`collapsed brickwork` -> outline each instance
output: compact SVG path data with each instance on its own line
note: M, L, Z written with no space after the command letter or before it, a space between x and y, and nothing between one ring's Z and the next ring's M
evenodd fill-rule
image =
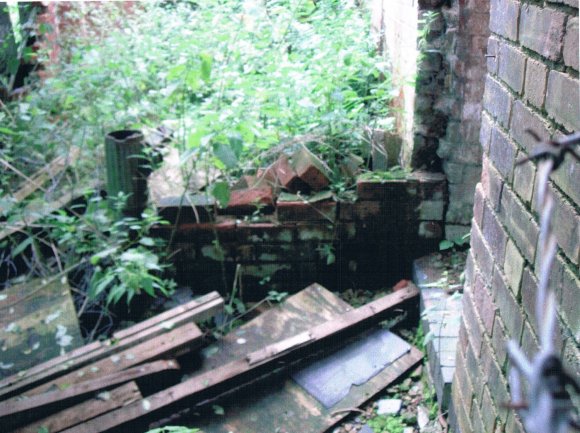
M539 230L534 184L537 166L530 162L516 166L514 162L530 153L536 143L526 129L531 129L544 139L580 130L580 110L578 68L578 0L538 1L491 0L490 21L491 34L487 46L487 70L480 137L483 154L482 178L476 189L471 234L471 251L468 257L463 302L463 312L452 391L451 423L455 432L524 432L523 427L515 414L502 405L510 399L507 378L506 340L512 339L518 342L528 357L537 351L538 341L533 308L539 273L537 246ZM580 284L578 266L580 255L580 164L570 159L552 176L549 187L556 200L553 228L558 242L558 255L552 270L550 285L556 292L559 305L559 328L557 347L570 372L580 378L580 313Z
M384 45L392 67L393 81L400 86L400 93L393 103L404 111L396 113L398 133L404 138L400 158L403 165L416 169L424 169L446 173L449 185L449 200L445 218L445 237L452 240L468 232L473 209L473 194L481 173L481 149L479 145L479 130L481 122L481 106L484 87L486 42L489 35L489 2L484 0L456 1L421 1L417 3L399 0L391 1L382 0L382 7L373 6L375 21L383 20L384 41L379 41L379 46ZM415 73L417 78L415 86L404 85Z

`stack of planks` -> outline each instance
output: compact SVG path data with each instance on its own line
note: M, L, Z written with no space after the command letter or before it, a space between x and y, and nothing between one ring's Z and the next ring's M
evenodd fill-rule
M203 335L196 324L210 318L223 308L224 300L216 291L197 299L151 318L114 334L110 340L92 343L78 348L65 355L54 358L0 381L0 424L2 431L32 432L36 433L40 431L55 433L74 427L89 420L141 400L143 396L137 382L151 388L152 380L161 375L164 382L174 383L180 378L175 374L181 368L175 359L200 347Z
M93 344L77 350L66 357L29 370L24 375L12 377L0 383L0 425L6 425L3 431L32 432L96 433L116 431L138 432L146 430L150 423L179 414L260 380L293 365L298 365L308 358L333 351L344 345L347 340L373 327L382 321L394 318L407 309L416 307L419 291L413 284L358 308L340 307L340 314L318 309L308 320L298 321L290 319L293 314L304 314L303 308L289 304L284 308L274 308L263 320L286 323L284 332L261 321L259 334L263 334L256 343L238 351L216 363L206 358L204 367L189 373L178 383L171 384L166 381L154 391L150 388L145 392L137 386L135 380L176 371L180 368L174 357L195 347L202 334L190 319L199 320L199 309L208 310L209 301L196 309L197 313L190 313L186 323L173 317L161 315L115 335L113 341ZM395 363L385 376L391 381L420 361L421 353L413 348L410 353ZM305 297L316 302L325 303L331 294L317 284L306 289ZM223 306L221 298L215 297L215 306ZM246 339L237 339L236 344L244 344ZM329 422L336 421L337 417L330 417ZM34 422L28 417L34 412Z

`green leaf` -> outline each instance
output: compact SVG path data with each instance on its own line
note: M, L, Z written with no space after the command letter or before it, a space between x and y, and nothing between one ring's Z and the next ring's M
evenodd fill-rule
M453 248L454 244L452 241L448 240L442 240L439 244L439 250L442 251L447 250L451 248Z
M218 143L215 147L214 151L214 155L221 161L222 161L225 166L230 169L234 168L238 166L238 159L235 152L229 145L222 143Z
M44 426L40 426L37 431L37 433L50 433L50 429L49 431L48 427Z
M212 195L219 203L221 207L226 207L229 202L230 198L230 188L227 182L215 182L211 190Z
M4 127L0 127L0 133L2 133L6 135L16 135L16 133L12 130L8 128Z
M223 416L225 413L225 412L224 408L218 405L213 405L212 407L215 414Z
M212 69L212 64L213 60L211 55L207 53L203 53L200 55L201 61L201 66L200 70L201 74L201 77L206 83L210 81Z
M144 237L139 240L139 243L142 245L151 247L155 245L155 240L149 237Z
M32 244L33 239L32 237L28 237L18 245L12 250L11 254L13 258L17 256L23 252L26 248Z

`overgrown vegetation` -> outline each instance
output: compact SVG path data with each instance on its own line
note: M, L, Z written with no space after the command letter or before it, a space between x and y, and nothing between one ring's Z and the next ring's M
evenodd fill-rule
M8 227L17 226L29 212L29 200L15 201L10 198L19 186L30 181L29 176L59 155L66 155L74 145L81 148L81 156L73 168L52 179L41 200L58 197L59 191L82 187L89 180L104 179L103 156L104 134L119 129L144 129L166 124L175 130L173 144L179 149L185 177L204 172L207 191L223 204L229 199L229 186L235 177L271 162L281 152L291 152L302 144L324 159L333 172L335 190L344 192L349 186L339 167L343 158L368 157L365 128L391 127L388 104L392 91L385 58L376 54L371 42L367 10L342 0L313 0L227 1L210 0L202 2L142 2L127 10L117 4L101 3L97 6L81 3L75 7L64 7L63 20L71 24L62 28L57 50L46 42L33 55L43 67L42 82L32 75L24 88L14 92L13 68L4 72L2 87L19 97L4 98L0 112L0 158L4 167L0 180L1 216ZM11 268L17 260L24 261L31 275L44 276L80 270L81 276L72 282L87 296L77 303L82 312L95 302L110 304L144 293L154 296L170 293L173 283L167 278L163 242L148 235L151 227L160 222L148 209L141 220L117 217L96 192L88 194L86 206L53 214L19 229L20 234L2 243L4 266ZM48 24L28 28L14 22L21 47L12 54L10 66L29 58L32 50L22 41L54 31ZM239 314L244 312L239 305L230 304ZM322 251L329 259L333 251ZM214 181L216 169L221 175Z

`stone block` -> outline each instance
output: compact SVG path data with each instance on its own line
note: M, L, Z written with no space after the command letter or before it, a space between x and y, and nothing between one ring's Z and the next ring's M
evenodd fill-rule
M450 202L447 208L447 211L445 217L445 222L450 223L465 225L469 224L472 217L473 208L473 204L468 201L462 200L459 198L454 198L454 194L450 190ZM458 189L466 189L463 187L458 185ZM449 189L455 189L453 185Z
M498 75L509 87L517 93L521 93L523 89L525 75L526 57L520 50L506 43L501 43L499 51L499 66Z
M579 81L571 76L557 71L552 70L549 74L546 98L545 106L548 113L555 121L561 124L569 131L580 131L580 98Z
M520 10L520 2L509 0L492 0L490 7L490 30L495 33L505 37L513 41L516 41L518 36L518 25Z
M510 238L507 244L504 265L504 273L509 286L514 296L518 297L520 293L520 284L522 279L524 263L524 259L518 250L514 242Z
M521 11L519 39L524 46L533 50L552 61L560 61L565 27L566 14L560 11L550 8L543 8L530 4L522 5Z
M507 241L508 237L504 229L500 223L497 217L488 204L485 203L483 213L483 236L494 255L494 260L501 266L504 260Z
M524 93L526 101L538 108L542 108L544 103L547 83L548 69L542 62L529 58L528 58L527 62L525 84Z
M513 185L516 193L528 206L531 202L534 190L536 170L534 164L528 161L528 162L518 165L514 167L514 181Z
M306 183L312 190L319 191L328 187L330 183L330 171L326 164L305 147L302 147L292 155L291 166L302 181Z
M505 180L509 182L511 181L517 150L516 145L509 139L507 135L497 128L493 128L489 156L493 164L497 169Z
M513 99L506 88L505 88L497 81L489 76L487 76L486 81L485 90L483 98L483 106L499 124L506 128L508 127Z
M419 223L418 233L418 237L426 239L442 239L443 233L443 229L440 223L435 221L423 221Z
M564 61L566 65L571 67L578 71L579 67L579 21L578 17L570 17L567 24L566 29L566 34L564 38L564 44L563 53Z
M520 101L516 101L513 106L512 115L512 120L510 126L510 133L514 140L524 148L528 154L531 153L538 144L534 138L525 129L531 129L543 140L548 140L551 134L548 124L539 116L533 112Z

